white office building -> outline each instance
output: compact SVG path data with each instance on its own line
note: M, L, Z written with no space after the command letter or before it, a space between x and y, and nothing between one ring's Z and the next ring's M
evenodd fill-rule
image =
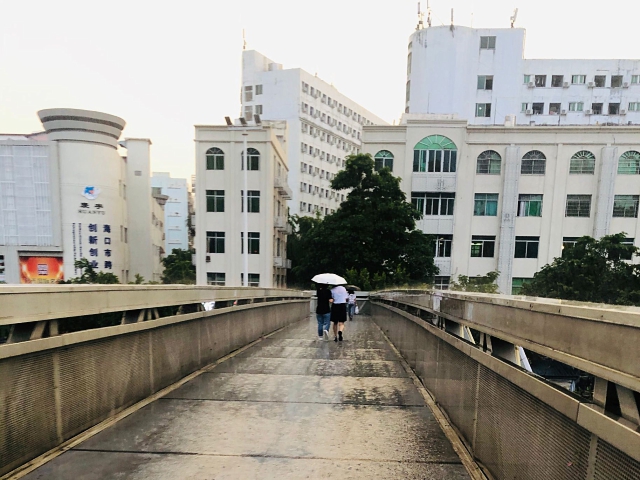
M244 282L244 248L247 243L248 276L248 286L269 288L286 286L286 270L291 265L286 259L286 241L290 228L288 224L286 202L291 199L292 193L287 183L288 170L287 159L287 122L265 122L258 126L195 126L197 189L195 193L196 201L196 276L198 285L242 286ZM244 242L244 180L245 174L247 178L247 242ZM243 167L244 136L246 132L248 167L246 173Z
M151 179L151 186L160 188L163 195L168 196L164 211L165 238L164 247L167 253L170 255L173 249L189 250L189 244L188 222L189 212L189 193L186 179L182 178L172 178L169 172L153 172Z
M640 60L525 59L525 30L517 28L507 29L476 29L460 26L439 26L419 29L411 35L408 46L406 97L405 113L453 114L476 125L501 125L506 122L520 125L623 125L640 123Z
M401 177L402 190L423 215L417 226L436 238L435 260L440 272L436 280L437 286L446 288L452 278L459 275L480 276L496 269L500 272L499 285L502 293L517 293L523 284L582 235L599 238L607 234L626 232L627 241L640 247L640 223L637 218L640 196L640 126L484 126L470 125L452 115L405 114L399 126L365 126L363 136L363 151L374 156L377 166L389 166L395 175Z
M254 113L267 120L286 120L289 132L287 154L290 168L289 181L293 191L293 198L289 201L290 214L313 215L317 212L324 215L334 212L344 198L344 194L330 189L330 182L338 171L343 168L345 156L360 152L362 126L387 123L340 93L336 88L317 77L299 68L285 69L279 64L255 51L243 51L242 93L242 116L252 120Z
M74 267L74 262L83 258L89 260L96 270L115 274L123 283L133 279L136 272L149 280L155 278L159 258L152 248L152 197L149 182L149 139L127 139L124 143L128 151L127 158L118 153L118 140L125 125L121 118L100 112L72 109L49 109L37 112L46 132L27 135L0 135L0 280L9 283L51 283L79 276L81 272Z

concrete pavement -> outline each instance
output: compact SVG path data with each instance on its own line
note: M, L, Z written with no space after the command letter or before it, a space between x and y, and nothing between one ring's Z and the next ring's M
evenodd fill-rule
M407 478L456 480L469 478L459 459L394 352L375 324L364 315L347 324L344 342L317 342L315 318L292 325L210 370L96 435L27 475L26 479L245 479L249 478L272 479L323 478L362 479Z

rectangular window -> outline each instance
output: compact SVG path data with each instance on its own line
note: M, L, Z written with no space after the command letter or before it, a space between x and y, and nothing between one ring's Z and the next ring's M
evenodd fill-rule
M564 257L566 252L570 249L574 247L579 237L563 237L562 252L562 257Z
M226 275L225 273L217 272L207 272L207 285L225 286L225 281Z
M620 112L620 103L609 103L608 107L608 111L609 115L618 115Z
M594 174L595 168L595 158L571 158L570 163L570 174Z
M613 213L613 217L636 218L638 217L638 205L640 200L640 196L636 195L615 195L614 198Z
M512 281L512 289L511 294L514 295L520 295L522 289L525 284L530 282L533 279L529 278L513 278Z
M443 235L437 234L435 240L435 257L444 258L452 257L451 256L452 243L453 235Z
M255 94L257 95L261 95L263 92L263 85L256 85L255 88Z
M517 216L527 217L531 216L538 217L542 217L542 205L543 195L531 194L520 194L518 202L518 211Z
M629 254L623 253L621 253L620 258L623 260L632 260L633 253L632 255L631 251ZM634 245L634 238L625 238L621 243L621 244L626 245Z
M245 102L252 101L253 99L253 86L245 86L244 89L244 100Z
M248 213L260 213L260 191L256 191L248 190ZM244 205L245 201L244 196L244 191L241 191L241 211L244 212Z
M546 170L546 159L537 159L523 159L521 165L521 174L528 175L544 175Z
M476 117L490 117L491 115L491 103L477 103L476 106Z
M472 236L471 249L471 257L487 257L491 258L494 257L495 247L495 236L476 236Z
M640 102L629 102L628 106L628 110L631 111L640 111Z
M248 286L251 287L259 287L260 279L260 274L253 273L249 273L248 276ZM241 273L241 283L244 287L244 275L245 274Z
M538 87L546 87L546 80L547 76L545 75L535 75L535 86Z
M640 160L634 156L625 156L623 155L620 159L619 157L617 173L620 174L632 174L630 175L640 174Z
M450 285L450 276L435 276L434 278L434 282L433 286L435 289L442 290L448 290Z
M584 103L582 102L570 102L569 105L569 111L573 111L582 112L584 107Z
M631 78L631 84L640 84L640 75L632 75Z
M249 246L248 251L249 254L260 254L260 232L248 232L248 242ZM241 232L241 253L244 253L244 232Z
M528 103L522 103L521 106L521 113L526 113L526 112L528 109Z
M498 200L500 194L496 194L476 193L474 200L474 216L497 216Z
M612 75L611 80L611 87L613 88L617 88L622 87L623 81L623 76L621 75Z
M586 82L586 75L572 75L572 84L585 84Z
M207 212L224 212L224 197L225 193L224 190L206 190Z
M244 107L244 116L245 120L249 121L252 120L253 116L253 106L249 105Z
M567 195L565 214L566 217L590 217L591 195Z
M515 245L515 253L514 258L538 258L539 237L516 236Z
M457 150L414 150L413 172L450 173L456 172L457 154Z
M476 173L478 174L501 175L501 160L499 156L487 155L488 156L478 157L477 162Z
M563 75L552 75L551 86L554 87L563 87L563 83L564 79Z
M206 153L206 170L224 170L224 155L220 150L219 153Z
M262 105L256 105L255 108L255 114L260 115L264 114L263 113L263 109Z
M594 77L594 81L595 87L605 87L606 79L606 75L597 75L595 76Z
M542 115L544 112L544 103L533 103L532 106L532 110L534 115Z
M207 253L225 253L225 232L213 232L207 231Z
M493 76L478 75L477 80L477 88L480 90L492 90L493 84Z
M523 77L523 83L525 84L529 84L531 81L531 77L533 76L529 74L525 74Z
M4 255L0 255L0 281L5 281L5 262Z
M496 41L496 37L494 36L481 36L480 39L480 49L495 49Z
M556 115L560 114L561 108L561 104L559 103L550 103L549 108L549 114L552 115Z
M425 192L412 192L412 203L417 210L426 216L449 216L454 214L455 193Z

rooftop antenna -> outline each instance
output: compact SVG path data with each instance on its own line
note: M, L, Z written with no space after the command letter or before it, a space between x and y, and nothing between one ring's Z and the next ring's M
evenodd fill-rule
M512 16L510 18L511 24L511 28L515 28L514 27L516 20L518 12L518 8L515 8L515 9Z
M416 28L416 30L420 30L424 28L423 17L424 16L421 10L421 4L422 3L418 2L418 22Z
M245 31L243 28L242 32L243 44L243 50L247 50L246 49L247 44L245 35Z
M431 27L432 20L431 19L431 10L429 2L429 0L427 0L427 23L428 27Z
M451 8L451 19L450 30L453 31L454 29L454 10L455 9Z

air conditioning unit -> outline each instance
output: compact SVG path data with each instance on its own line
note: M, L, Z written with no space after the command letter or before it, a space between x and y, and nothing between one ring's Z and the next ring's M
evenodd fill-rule
M593 88L595 87L595 83L593 82L588 82L587 85L588 88Z
M563 88L568 88L570 87L570 83L568 82L563 82Z
M306 187L303 185L300 186L300 191L302 192L306 192Z
M528 88L535 88L535 83L533 82L529 82L528 84Z
M593 110L589 109L588 109L584 111L585 115L591 115L593 114Z
M626 109L620 109L619 112L620 115L626 115L627 112Z
M313 155L315 157L317 157L319 154L317 150L314 150Z
M319 136L317 129L313 134L313 137L316 138Z
M567 110L566 109L562 109L560 112L560 115L565 115L567 114Z
M624 88L629 88L629 84L628 82L624 82L622 86Z
M301 172L306 173L306 164L301 164Z
M527 109L525 112L526 115L531 115L533 114L533 110L531 109Z

